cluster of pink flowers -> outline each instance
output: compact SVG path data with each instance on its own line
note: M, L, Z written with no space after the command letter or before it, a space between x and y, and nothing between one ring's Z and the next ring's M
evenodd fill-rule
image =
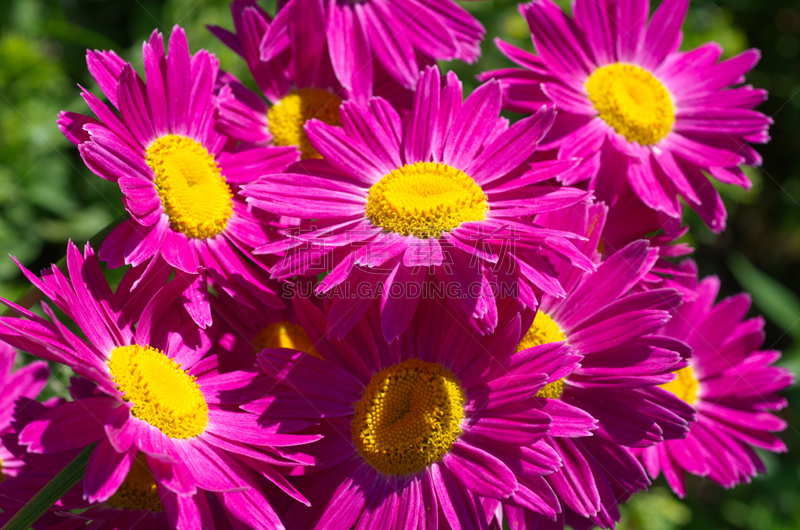
M143 45L144 78L113 51L88 51L87 64L106 100L82 90L92 116L63 111L57 123L95 175L119 184L127 215L96 249L68 244L65 268L23 273L45 296L43 316L5 300L18 317L0 317L0 394L1 522L8 520L81 451L92 449L83 479L41 516L35 528L450 528L611 529L620 518L619 505L662 473L676 494L685 495L685 471L731 487L765 470L753 447L783 452L780 391L794 382L790 373L773 365L780 353L762 350L764 320L745 318L751 301L744 294L717 302L718 279L701 279L681 242L683 204L690 206L717 233L725 228L726 210L709 179L750 187L741 165L761 163L751 144L767 142L770 119L754 109L767 93L740 83L759 57L755 49L721 62L718 44L678 52L688 0L664 0L650 19L648 0L575 0L572 18L550 0L537 0L519 7L531 30L536 54L494 42L518 67L482 73L480 86L465 97L457 75L440 73L437 60L477 61L485 29L452 0L285 1L272 17L251 0L232 1L233 31L213 26L210 31L245 60L261 93L252 93L205 49L191 54L183 29L174 27L166 45L158 30ZM11 374L12 346L74 370L69 399L34 400L48 375L41 361ZM100 263L127 270L117 286L109 286ZM526 115L513 124L499 114L503 108Z

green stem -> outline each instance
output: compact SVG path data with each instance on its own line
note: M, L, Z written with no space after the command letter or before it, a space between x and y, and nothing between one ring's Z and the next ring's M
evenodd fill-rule
M96 444L96 442L89 445L52 479L23 506L0 530L26 530L84 477L90 455Z

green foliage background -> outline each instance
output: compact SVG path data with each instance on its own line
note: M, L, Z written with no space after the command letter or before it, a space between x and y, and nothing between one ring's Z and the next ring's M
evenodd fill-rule
M76 83L98 93L85 67L85 49L113 49L140 68L142 42L155 27L166 33L177 22L187 30L191 49L208 48L219 57L223 68L247 79L246 65L205 31L206 23L232 27L226 0L111 1L107 0L3 0L0 4L0 257L0 296L14 300L28 288L12 261L3 256L10 253L35 272L62 257L68 238L80 245L124 213L118 188L88 172L75 149L60 135L54 120L61 109L87 113ZM767 317L767 347L784 351L783 365L800 374L800 127L800 0L693 0L684 29L686 50L709 40L719 41L728 57L752 46L762 50L762 59L746 82L770 90L770 99L759 109L774 118L771 143L760 148L765 165L749 172L755 184L750 194L734 187L718 186L729 210L728 230L715 236L690 212L686 218L693 228L687 238L697 249L694 256L703 275L715 274L721 277L725 296L746 289L754 299L753 313ZM763 454L770 473L730 492L700 479L690 479L687 498L679 501L659 479L648 493L636 495L625 508L621 528L626 530L721 529L783 530L800 529L800 430L796 412L800 407L800 392L796 386L787 392L791 406L781 414L790 424L783 436L790 453L782 455ZM475 86L474 75L482 70L511 66L491 42L496 36L531 51L528 28L519 15L514 0L485 0L464 4L488 28L482 58L476 65L452 64L469 90ZM49 391L60 394L66 376L63 372ZM274 0L262 5L274 13ZM568 10L568 0L556 0Z

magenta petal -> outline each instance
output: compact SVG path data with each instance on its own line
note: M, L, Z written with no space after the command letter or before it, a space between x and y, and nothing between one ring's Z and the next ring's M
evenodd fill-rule
M185 31L177 25L172 28L168 46L169 50L167 57L167 72L166 87L168 99L169 125L172 133L184 135L189 131L187 125L190 121L188 115L190 100L190 84L192 80L186 75L190 70L190 57Z
M251 24L252 27L258 26L269 25L259 45L259 59L263 62L271 62L291 46L291 41L289 33L289 22L294 11L293 9L283 9L291 2L285 2L278 11L274 19L269 24L269 16L264 13L260 9L254 13L256 19ZM238 19L234 12L234 22ZM232 4L232 12L235 5L236 4ZM248 4L241 2L243 6ZM237 33L244 33L243 30ZM259 27L259 32L263 29Z
M404 143L405 151L405 158L406 162L425 161L431 161L434 146L441 144L445 132L438 120L441 91L441 78L438 67L427 67L419 80L417 89L414 95L414 100L410 123L406 128L406 134Z
M550 399L546 399L544 407L541 410L551 416L552 420L552 424L549 433L550 436L565 437L578 437L591 436L591 431L595 429L597 421L592 416L580 409L567 404L559 400Z
M340 111L342 126L349 135L359 138L364 142L379 160L377 162L383 172L387 173L403 165L400 155L400 132L402 128L399 115L389 103L382 99L375 98L370 101L369 108L359 105L346 102L341 105Z
M137 266L143 263L148 259L158 254L162 246L164 239L169 228L169 222L166 215L161 215L158 222L155 225L146 227L136 223L131 225L131 229L124 248L125 263Z
M426 479L432 481L438 504L451 528L480 528L478 517L473 497L469 495L460 482L448 469L445 465L435 464L429 467L430 476Z
M156 459L170 464L175 462L173 446L171 439L164 434L157 428L142 420L135 417L131 416L128 422L135 445L139 450Z
M169 132L169 119L167 107L167 96L164 81L164 73L166 66L161 35L154 31L149 41L144 43L142 52L147 84L147 98L152 116L154 132L157 137L161 137Z
M596 64L602 65L615 62L616 58L614 28L612 28L613 19L610 15L608 5L598 1L582 1L573 3L573 11L576 22L583 31ZM529 67L523 63L522 67Z
M87 50L86 58L87 64L87 68L103 93L114 106L118 108L117 95L120 74L126 62L113 51L96 51Z
M103 242L98 253L99 260L107 262L109 268L118 268L125 265L124 250L126 244L133 230L142 227L133 219L127 219L114 228L106 237Z
M348 137L341 128L330 126L317 120L309 120L305 126L305 130L311 143L329 163L341 171L355 179L358 183L370 186L376 182L384 175L383 168L376 164L375 157L371 155L371 150L356 138Z
M360 13L364 15L362 19L371 45L371 51L378 59L389 75L405 88L412 89L418 80L420 69L414 50L411 44L402 32L398 32L395 27L400 23L393 14L394 8L385 0L377 0L372 2L354 5L361 8Z
M643 50L639 57L643 67L648 68L653 68L660 64L669 54L675 52L679 48L682 38L681 29L689 4L689 0L664 0L654 13L648 28Z
M544 94L554 103L556 108L560 111L577 115L592 116L597 116L597 111L591 102L585 95L556 82L552 83L542 83L541 88Z
M555 115L554 107L543 107L532 116L521 120L502 133L482 151L466 170L478 184L483 185L504 175L513 169L530 156L538 143L544 136L552 125Z
M515 445L530 445L538 441L549 431L551 424L550 417L538 410L517 404L503 407L497 407L481 412L477 420L471 422L467 430L472 434L495 442L506 443L512 440ZM527 400L517 403L527 403Z
M405 29L407 37L415 49L427 56L434 57L438 60L451 60L457 58L459 54L459 45L454 36L447 25L443 24L439 16L429 7L427 2L419 2L415 0L397 0L392 2L392 12L399 24Z
M119 84L119 102L120 110L123 120L128 126L130 131L142 146L147 146L155 137L149 110L144 92L145 86L130 64L126 64L121 73Z
M161 248L161 255L167 263L181 270L191 274L196 273L199 263L197 252L184 233L168 228L165 232L164 239Z
M617 51L617 60L623 62L638 62L641 48L645 42L649 12L649 1L622 2L615 3L616 11L608 14L616 23Z
M640 199L650 208L661 212L673 218L680 218L681 212L681 207L676 195L672 186L657 177L655 169L651 163L651 157L647 156L630 162L628 169L628 181Z
M373 73L372 56L363 20L364 15L361 6L342 5L331 0L328 4L329 11L328 26L326 32L332 65L337 78L344 89L354 97L358 99L366 99L371 95Z
M163 458L147 456L146 461L158 485L163 486L173 493L179 495L194 495L197 491L196 482L194 478L186 467L181 465L175 465L171 460L166 462Z
M405 266L402 262L398 262L394 269L385 280L381 304L381 319L384 336L388 342L395 341L411 322L422 294L422 285L428 271L422 267L412 268Z
M648 256L648 245L646 241L640 240L630 244L604 261L597 270L591 281L585 281L570 294L569 302L563 305L554 316L558 319L559 324L567 330L577 325L589 315L585 308L589 305L599 308L613 302L623 294L629 290L641 279L642 271Z
M442 161L454 167L466 170L472 162L476 154L480 151L490 134L496 127L502 101L502 92L499 83L487 82L479 87L467 97L454 119L443 144Z
M527 21L533 35L538 53L549 67L554 70L556 74L566 82L578 86L583 84L593 66L587 54L583 38L574 22L565 15L561 8L550 0L542 0L519 6L520 12Z
M553 439L552 443L556 448L562 459L562 466L561 470L547 477L549 481L553 486L560 499L569 507L584 516L594 515L599 508L600 498L591 468L584 455L570 439Z
M347 396L358 396L363 388L364 384L343 369L334 365L309 356L302 352L283 349L266 349L258 354L259 365L265 372L276 380L303 390L300 392L306 395L330 399L339 401Z
M14 413L14 402L21 397L34 399L47 384L50 373L47 362L41 361L35 361L16 371L6 379L0 399L0 432L5 431L5 427L8 426ZM11 352L10 361L13 363L16 352L6 345ZM0 379L3 373L0 372Z
M335 488L327 503L319 521L326 523L317 526L318 529L333 530L340 528L350 528L357 522L366 502L366 497L374 488L374 482L378 480L379 475L366 464L362 464L336 486L330 485L331 489Z
M56 452L83 447L105 436L103 425L108 415L120 405L115 399L106 397L96 397L63 403L58 405L27 425L20 433L19 438L20 443L28 446L28 450L35 453Z
M59 129L64 135L73 145L77 146L90 140L89 134L84 128L84 124L90 124L99 125L100 123L96 119L73 112L63 111L59 115L57 121Z
M109 442L104 439L99 442L92 452L88 462L84 479L84 498L92 503L106 501L114 494L125 479L132 465L136 460L137 450L122 452L117 452Z
M108 440L117 452L122 453L128 451L133 443L135 429L130 421L130 410L133 406L131 402L127 402L117 408L107 416L104 427Z
M511 494L517 487L517 482L515 474L497 458L482 450L461 442L456 442L452 447L450 452L443 457L443 462L447 467L461 482L468 489L480 495L495 498L502 498Z

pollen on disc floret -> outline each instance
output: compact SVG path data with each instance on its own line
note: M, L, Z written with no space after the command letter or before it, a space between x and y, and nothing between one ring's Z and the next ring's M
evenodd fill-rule
M695 376L694 372L691 366L687 366L675 372L676 377L673 381L660 385L662 388L671 392L679 398L688 403L693 405L697 397L699 383Z
M556 322L549 316L539 309L531 326L519 343L515 350L517 352L537 346L541 345L565 340L565 335Z
M463 223L484 220L489 209L488 199L478 184L465 172L443 163L431 162L418 162L405 165L388 173L369 189L366 214L373 224L386 230L404 235L413 235L420 238L438 237L444 232L449 232Z
M464 417L464 396L457 377L441 364L409 359L375 374L365 389L362 398L355 406L355 414L351 424L352 439L362 457L376 470L387 475L404 475L420 471L429 465L440 460L446 455L461 433L461 422Z
M541 345L565 340L565 335L556 322L543 311L539 310L531 326L517 346L514 352L518 352ZM563 379L559 379L545 385L541 390L536 393L536 397L555 399L559 399L563 393L564 383Z
M255 354L267 348L287 348L305 352L318 358L322 358L315 349L304 329L300 325L294 324L288 321L281 321L270 324L260 331L253 340L253 347Z
M209 153L203 145L188 137L176 135L166 135L154 141L146 151L146 162L155 172L155 184L165 212L169 218L171 229L184 233L187 237L198 239L211 238L224 231L233 212L233 195L213 155Z
M341 126L339 108L341 104L341 99L325 90L315 88L305 87L291 92L270 108L267 115L268 127L273 137L273 144L280 146L296 146L300 149L301 159L322 158L316 149L312 146L305 133L304 126L308 120L317 119L329 125Z
M114 494L106 501L112 507L125 510L147 510L153 512L163 512L164 508L161 502L154 477L147 464L144 453L139 452L125 479Z
M108 364L109 370L124 399L134 404L131 414L157 428L170 438L183 439L196 436L204 432L208 422L208 405L194 377L181 369L180 365L156 348L134 344L113 348Z
M675 120L674 110L671 96L666 88L653 74L636 65L624 63L614 63L599 68L590 76L585 85L591 102L601 118L629 141L644 145L655 145L671 131Z

